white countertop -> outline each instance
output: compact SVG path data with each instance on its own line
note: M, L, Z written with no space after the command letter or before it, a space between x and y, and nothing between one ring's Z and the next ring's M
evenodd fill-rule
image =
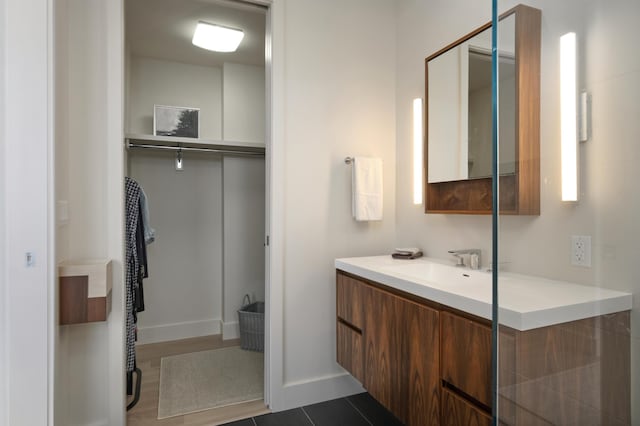
M492 276L490 272L454 267L449 263L438 259L422 258L411 260L393 259L390 255L335 259L335 268L474 315L491 320L492 294L491 288ZM607 314L628 310L632 309L632 294L591 286L587 286L500 271L498 284L499 302L499 320L501 324L522 331Z

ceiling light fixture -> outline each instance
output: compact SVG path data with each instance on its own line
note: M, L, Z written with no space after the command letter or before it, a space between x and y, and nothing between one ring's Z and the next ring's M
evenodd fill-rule
M207 50L219 52L232 52L236 51L245 34L241 30L222 26L199 21L194 32L192 41L193 45L200 47Z

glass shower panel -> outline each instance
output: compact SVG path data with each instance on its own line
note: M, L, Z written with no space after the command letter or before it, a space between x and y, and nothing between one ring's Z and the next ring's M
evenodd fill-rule
M540 71L528 69L539 77L539 136L540 214L529 216L502 215L495 218L494 238L498 241L497 266L498 302L497 387L497 423L514 425L617 425L640 424L640 282L637 272L640 255L640 192L635 181L640 157L640 58L637 46L640 35L640 0L540 0L529 4L541 12ZM515 89L516 97L523 93L522 70L516 70L515 84L507 79L497 79L498 119L498 137L513 131L505 117L515 111L498 93ZM577 201L563 201L563 185L570 185L571 174L576 175ZM497 13L503 13L516 5L513 1L497 0ZM516 132L524 131L522 116L516 110ZM497 47L498 52L510 49L501 35ZM498 32L509 31L500 20ZM570 49L575 39L575 53Z

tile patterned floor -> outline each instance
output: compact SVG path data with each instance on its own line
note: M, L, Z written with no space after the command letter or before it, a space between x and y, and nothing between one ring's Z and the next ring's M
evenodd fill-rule
M402 423L367 393L361 393L350 397L337 399L281 412L268 414L228 423L224 426L362 426L402 426Z

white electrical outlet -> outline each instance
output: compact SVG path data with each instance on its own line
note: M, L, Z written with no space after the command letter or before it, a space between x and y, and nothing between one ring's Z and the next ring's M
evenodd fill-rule
M571 236L571 264L576 266L591 267L591 236Z

